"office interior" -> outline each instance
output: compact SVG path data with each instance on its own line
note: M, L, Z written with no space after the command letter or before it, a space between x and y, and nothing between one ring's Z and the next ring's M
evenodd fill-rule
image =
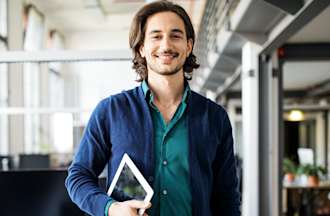
M329 138L330 130L330 0L179 0L174 2L185 8L192 20L196 33L195 53L201 66L194 73L190 88L223 106L228 112L233 130L235 155L237 159L238 174L242 199L241 211L243 216L321 216L330 215L330 142ZM0 198L0 215L84 215L69 199L64 186L67 168L72 160L92 110L102 98L139 85L131 65L131 54L128 43L129 26L135 12L142 6L151 1L137 0L0 0ZM100 186L106 190L106 172L100 176Z

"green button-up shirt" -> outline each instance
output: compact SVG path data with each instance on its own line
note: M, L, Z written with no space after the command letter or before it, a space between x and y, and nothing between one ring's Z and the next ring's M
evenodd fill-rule
M155 151L155 180L153 184L154 194L152 201L152 206L149 212L152 216L171 216L175 215L186 216L191 216L191 196L189 175L188 150L188 132L186 112L187 98L190 92L190 87L186 85L182 100L170 122L166 123L160 112L153 102L153 95L148 86L146 81L143 81L142 87L150 108L153 123Z

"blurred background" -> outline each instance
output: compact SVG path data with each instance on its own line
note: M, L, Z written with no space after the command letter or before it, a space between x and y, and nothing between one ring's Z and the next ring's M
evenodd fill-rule
M201 66L194 74L190 85L193 90L224 106L228 113L233 127L234 147L242 196L242 216L289 216L330 215L330 201L329 162L330 142L329 138L330 108L330 0L179 0L174 2L182 6L188 13L194 25L196 36L194 51ZM40 209L40 203L46 203L53 208L60 209L52 215L83 215L68 199L63 183L67 169L79 144L92 110L101 99L139 85L136 74L131 67L131 54L128 43L128 32L134 14L145 4L152 1L130 0L0 0L0 190L3 198L0 198L0 215L49 215L48 211ZM100 176L100 185L106 190L105 180L106 172ZM17 203L28 203L20 209L16 208Z

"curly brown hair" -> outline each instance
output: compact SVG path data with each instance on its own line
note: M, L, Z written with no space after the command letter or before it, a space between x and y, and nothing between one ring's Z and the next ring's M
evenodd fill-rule
M194 46L195 38L195 34L194 29L188 14L186 12L181 6L165 0L160 0L146 5L139 10L135 16L132 22L129 35L129 43L133 53L133 68L140 77L136 80L140 82L147 79L147 67L146 60L140 54L139 50L144 41L146 26L147 19L154 14L161 12L165 12L169 11L175 13L184 21L187 40L191 39ZM184 75L186 80L192 80L192 75L193 69L197 68L200 66L197 62L196 56L191 52L187 58L183 66Z

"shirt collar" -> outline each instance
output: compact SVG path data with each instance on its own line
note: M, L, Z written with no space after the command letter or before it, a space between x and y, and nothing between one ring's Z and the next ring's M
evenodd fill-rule
M141 83L142 88L145 98L147 98L147 96L150 92L150 90L146 81L147 80L143 80L142 85Z
M150 100L152 101L153 99L151 91L146 80L143 80L142 85L141 83L142 88L145 98ZM190 89L189 83L185 80L184 82L185 88L184 93L182 98L182 102L185 102L186 103L188 96L189 95L191 90Z

